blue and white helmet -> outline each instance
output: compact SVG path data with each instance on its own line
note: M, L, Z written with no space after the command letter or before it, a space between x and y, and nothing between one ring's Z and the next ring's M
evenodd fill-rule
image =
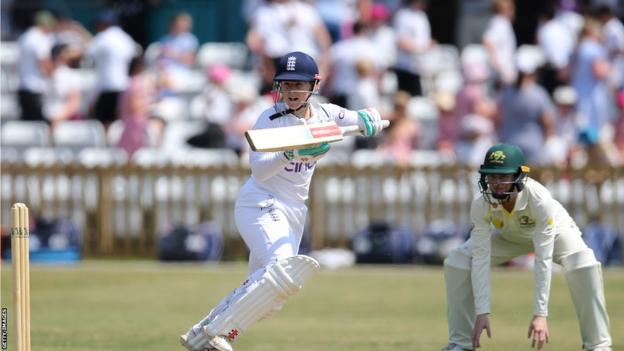
M312 57L302 52L296 51L285 55L280 59L275 72L273 87L275 101L277 102L281 100L281 82L286 81L298 81L313 82L312 90L306 91L310 93L310 96L318 93L319 83L321 79L318 67L316 63Z

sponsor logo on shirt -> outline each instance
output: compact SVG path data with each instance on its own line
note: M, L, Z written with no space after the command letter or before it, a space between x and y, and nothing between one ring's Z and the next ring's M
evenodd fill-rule
M285 165L284 170L288 172L300 173L309 171L313 169L316 163L317 162L291 162L286 166Z
M528 216L524 215L520 217L519 217L518 221L521 228L526 228L524 229L530 228L534 228L536 225L535 220L534 220Z

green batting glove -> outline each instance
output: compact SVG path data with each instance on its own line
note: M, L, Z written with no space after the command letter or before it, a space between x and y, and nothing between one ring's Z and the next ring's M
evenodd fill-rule
M316 161L325 155L329 151L330 147L329 143L323 142L316 146L308 148L293 150L284 151L284 155L287 160L291 161L296 159L305 162L311 162Z

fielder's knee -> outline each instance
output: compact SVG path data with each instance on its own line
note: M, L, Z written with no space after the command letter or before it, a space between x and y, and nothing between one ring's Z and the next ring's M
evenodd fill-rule
M600 264L595 257L593 250L586 248L582 250L566 256L561 259L561 263L564 268L567 272L575 270L582 268L594 266L600 266Z
M452 250L444 261L444 267L451 267L464 270L471 270L471 257L467 256L459 247Z

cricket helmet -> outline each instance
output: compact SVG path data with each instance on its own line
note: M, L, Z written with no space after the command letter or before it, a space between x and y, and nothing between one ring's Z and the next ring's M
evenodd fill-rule
M283 94L281 82L286 81L300 81L313 83L310 90L295 91L291 90L290 92L305 92L309 94L299 109L306 107L309 103L309 98L313 95L317 94L319 89L320 76L318 66L312 57L302 52L296 51L285 55L279 60L273 81L273 99L276 104L282 101Z
M492 203L491 198L501 201L507 200L515 191L519 192L523 190L530 170L525 164L524 154L517 145L503 143L499 143L489 148L485 156L484 161L479 170L480 176L479 184L480 190L488 202ZM511 185L508 191L500 193L493 193L488 187L488 181L487 176L494 174L512 174L516 176L511 182L507 182Z
M312 57L302 52L296 51L285 55L280 59L275 72L274 81L299 81L318 82L320 79L319 70L317 65Z

